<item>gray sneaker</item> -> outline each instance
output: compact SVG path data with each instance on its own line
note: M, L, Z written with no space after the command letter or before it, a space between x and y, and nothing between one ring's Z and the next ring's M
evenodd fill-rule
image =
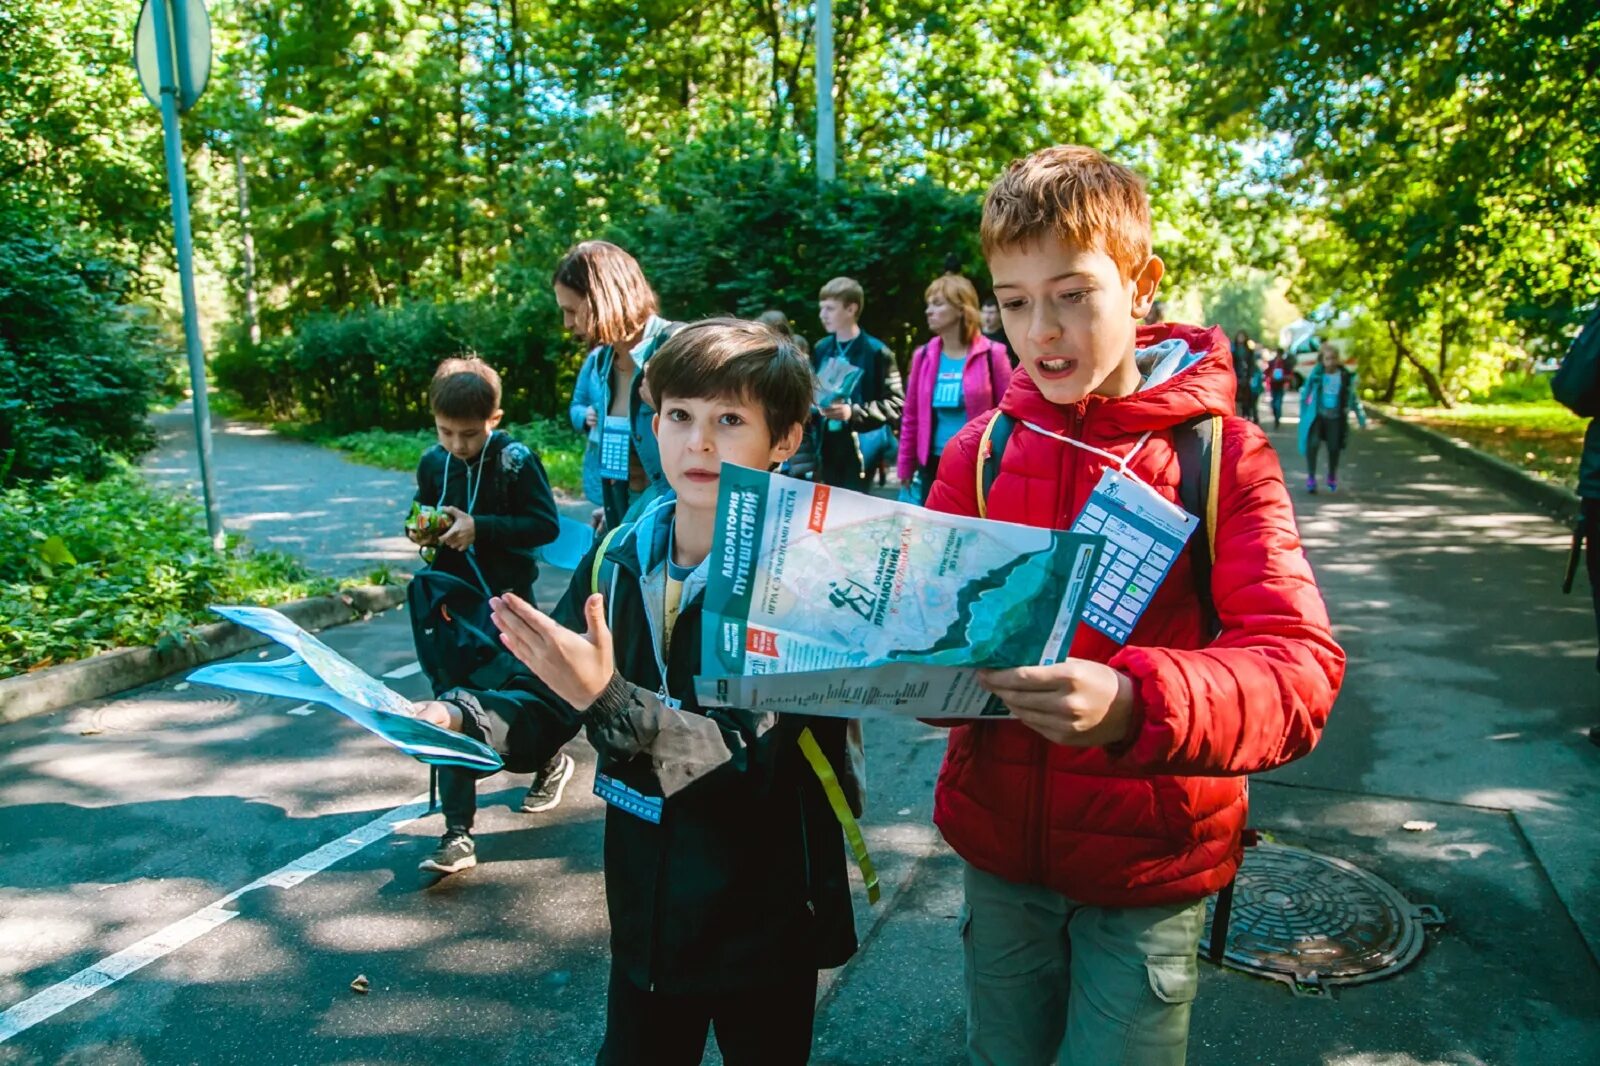
M475 843L470 833L459 829L447 829L436 850L419 864L419 870L448 874L474 867L477 863L475 852Z
M575 771L575 762L570 756L563 752L542 769L536 772L519 808L521 813L538 813L552 809L560 803L565 787Z

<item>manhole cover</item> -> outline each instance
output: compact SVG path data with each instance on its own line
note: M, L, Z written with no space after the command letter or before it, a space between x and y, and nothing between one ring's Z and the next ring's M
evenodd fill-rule
M1382 879L1344 860L1285 845L1263 843L1246 849L1236 881L1222 965L1288 983L1297 993L1316 994L1336 985L1362 983L1393 974L1411 963L1423 949L1424 926L1442 923L1443 917L1434 906L1413 904ZM1201 942L1201 955L1209 954L1216 899L1209 901L1207 927Z
M108 732L140 732L180 727L217 724L238 717L248 709L263 702L265 698L227 692L214 696L202 696L191 693L185 699L166 693L155 693L140 697L122 698L96 710L91 719L93 725Z

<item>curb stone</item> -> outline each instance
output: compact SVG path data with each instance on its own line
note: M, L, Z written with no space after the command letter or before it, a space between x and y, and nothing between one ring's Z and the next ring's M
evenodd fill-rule
M1388 425L1426 444L1440 455L1476 469L1487 476L1497 487L1539 510L1568 523L1574 520L1580 509L1580 501L1575 492L1562 486L1542 480L1506 461L1482 451L1459 439L1410 421L1401 416L1391 407L1368 404L1368 409L1376 414Z
M95 699L149 683L180 671L270 643L267 637L231 622L221 621L190 629L189 639L169 648L146 647L118 648L80 660L0 680L0 725L55 711L78 702ZM276 606L279 611L304 629L315 631L352 622L404 603L406 574L399 585L355 586L330 595L312 597Z

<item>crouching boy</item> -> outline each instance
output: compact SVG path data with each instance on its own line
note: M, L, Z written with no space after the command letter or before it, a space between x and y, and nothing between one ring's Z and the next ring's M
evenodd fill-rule
M698 1064L710 1029L728 1063L805 1063L810 1053L818 969L840 966L857 950L843 840L828 792L860 814L861 783L846 721L697 706L692 681L701 668L701 607L716 519L720 470L724 462L768 470L794 453L812 402L812 374L793 342L760 323L723 319L691 324L662 345L645 369L669 496L608 536L576 572L566 597L549 617L511 594L493 601L504 642L532 673L515 691L451 693L422 714L535 764L582 727L599 756L595 791L608 802L604 862L613 958L601 1063ZM809 761L800 741L808 729L830 773Z
M1085 623L1061 664L986 672L985 684L1015 716L953 728L936 790L935 819L944 837L965 861L965 957L969 1054L975 1063L1176 1064L1184 1062L1206 898L1228 884L1239 865L1247 799L1244 776L1305 755L1317 741L1343 675L1344 660L1300 544L1278 461L1262 430L1233 412L1234 377L1224 332L1170 323L1144 327L1164 266L1151 252L1150 208L1137 175L1090 149L1063 145L1011 164L986 197L981 235L1003 320L1022 363L1000 405L1006 441L995 464L996 427L977 419L947 446L927 505L936 510L1060 528L1071 526L1109 470L1121 499L1148 490L1176 503L1186 474L1179 437L1209 427L1215 503L1122 643Z

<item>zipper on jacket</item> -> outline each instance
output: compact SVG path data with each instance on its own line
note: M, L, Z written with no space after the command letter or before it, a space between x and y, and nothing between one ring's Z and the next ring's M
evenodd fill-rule
M1050 742L1039 736L1036 746L1038 753L1035 778L1031 793L1026 837L1030 850L1028 861L1031 882L1043 884L1046 878L1044 840L1050 788ZM1068 502L1072 499L1081 464L1077 458L1084 453L1070 445L1061 444L1071 455L1069 461L1062 463L1061 468L1066 475L1059 483L1056 506L1059 528L1068 528L1076 517L1067 513ZM1081 440L1085 423L1084 406L1081 402L1072 406L1066 434Z
M800 859L805 870L805 910L811 912L811 917L816 917L816 895L811 884L811 837L805 818L805 784L796 784L795 789L795 799L800 800Z

